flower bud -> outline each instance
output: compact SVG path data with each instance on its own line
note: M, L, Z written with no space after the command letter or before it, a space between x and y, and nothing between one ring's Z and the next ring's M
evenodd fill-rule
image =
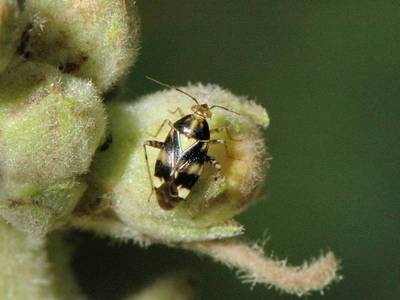
M109 204L120 219L138 232L148 236L155 240L170 241L185 241L211 239L233 236L242 233L242 227L231 218L242 211L254 197L261 183L266 167L266 153L260 127L268 125L269 119L264 108L242 97L237 96L215 85L204 85L200 84L181 88L186 92L196 97L201 104L218 105L226 108L213 107L212 118L207 120L210 128L222 128L218 133L211 133L211 140L220 139L225 141L227 145L209 143L208 155L220 162L222 177L215 180L217 170L205 161L203 171L188 195L174 209L168 210L161 208L153 191L147 167L148 162L153 182L156 158L160 150L148 147L148 161L146 161L143 144L146 140L155 140L163 142L171 128L165 125L157 137L152 136L160 127L164 120L169 120L173 123L180 118L179 109L185 114L192 114L191 106L195 104L189 97L175 90L166 90L143 97L136 102L110 104L108 108L110 123L109 144L106 150L97 153L89 177L90 188L86 196L87 203L96 203L99 198Z
M139 19L137 14L135 1L130 0L126 1L94 0L89 1L73 0L56 1L52 0L26 0L25 5L26 16L31 20L30 33L25 51L26 56L34 60L49 63L58 68L63 72L76 75L80 77L91 79L102 93L112 86L133 64L138 53Z
M103 106L92 84L85 80L62 74L51 66L23 61L12 62L0 77L0 214L8 221L20 229L40 235L63 222L76 205L86 187L80 176L88 171L94 153L103 137L105 129L105 115Z

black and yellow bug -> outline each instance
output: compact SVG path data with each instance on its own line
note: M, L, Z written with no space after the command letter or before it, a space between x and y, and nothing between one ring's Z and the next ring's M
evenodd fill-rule
M161 85L178 91L186 95L196 103L191 108L192 114L184 115L181 109L177 108L173 113L180 112L181 118L173 123L169 120L164 120L160 127L154 136L158 136L162 128L167 124L171 128L164 142L152 140L145 141L143 145L146 162L152 190L150 195L155 192L157 200L161 208L165 210L172 209L189 195L192 187L197 181L203 170L204 163L209 163L216 169L215 180L221 177L221 166L218 161L207 154L209 144L222 144L226 147L225 140L214 139L210 139L211 132L218 132L228 129L225 127L210 129L207 120L212 117L212 108L220 108L235 113L231 110L219 105L214 105L200 104L196 98L179 88L161 82L152 78L148 77L147 78ZM158 182L154 182L151 173L148 158L146 146L148 146L160 149L155 165L154 177Z

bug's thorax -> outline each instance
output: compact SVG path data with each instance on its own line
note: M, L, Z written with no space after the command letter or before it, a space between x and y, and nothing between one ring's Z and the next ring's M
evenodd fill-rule
M207 120L203 117L196 114L189 114L180 119L174 123L174 127L182 134L189 138L192 138L196 140L210 140L210 133L208 124Z

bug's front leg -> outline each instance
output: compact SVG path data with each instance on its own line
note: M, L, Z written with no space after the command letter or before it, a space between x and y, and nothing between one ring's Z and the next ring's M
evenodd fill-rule
M222 127L221 127L210 129L210 133L218 133L224 131L225 131L226 135L228 138L229 139L233 141L237 141L239 142L243 140L239 139L233 138L229 129L228 126L224 126Z
M216 181L222 177L222 173L221 172L222 168L220 164L216 159L209 156L206 157L206 162L208 162L216 169L216 173L213 177L215 181Z
M149 196L148 199L149 200L155 188L154 185L153 179L152 177L148 159L147 148L146 148L147 146L159 149L161 149L164 147L164 143L159 141L149 140L148 140L143 143L143 145L144 153L146 162L147 170L151 186L151 191Z
M157 137L165 125L169 125L171 129L175 129L175 127L174 127L172 122L170 120L166 119L162 122L162 123L160 127L158 129L155 134L148 134L154 137Z
M228 149L228 147L225 140L220 139L217 139L213 140L209 140L208 143L211 144L216 144L223 145L226 153L227 157L235 160L241 160L237 158L236 158L232 155L230 153Z

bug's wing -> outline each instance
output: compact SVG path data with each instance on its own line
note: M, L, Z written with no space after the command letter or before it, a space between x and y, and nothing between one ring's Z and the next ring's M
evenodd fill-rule
M160 150L155 165L155 170L154 174L156 179L158 178L160 182L156 183L156 188L164 182L171 181L173 178L173 173L176 166L177 161L181 154L181 149L179 139L179 134L176 130L171 130L168 135L164 143L164 148Z
M197 181L203 170L205 160L207 156L207 152L208 148L207 144L202 142L196 142L189 148L185 150L182 154L180 158L177 162L174 173L176 186L178 187L179 195L181 198L185 198L189 194L192 187Z

